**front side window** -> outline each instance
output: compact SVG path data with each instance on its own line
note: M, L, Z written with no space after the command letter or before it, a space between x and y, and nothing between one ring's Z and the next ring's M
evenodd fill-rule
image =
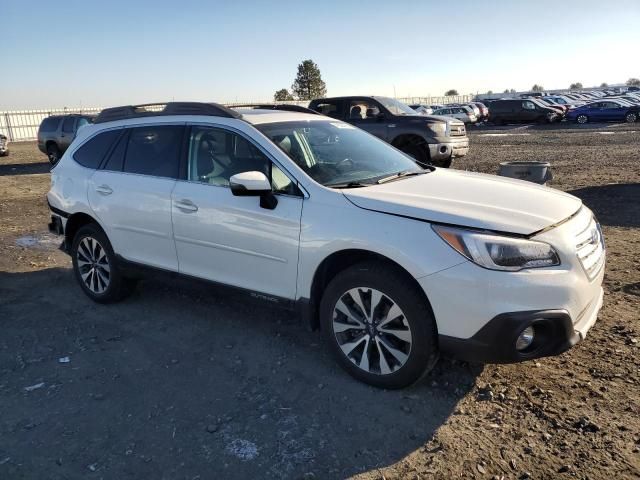
M159 177L177 178L179 169L179 159L183 130L183 126L165 125L154 125L150 126L133 128L130 131L124 161L124 171L128 173L140 174Z
M86 142L77 150L73 154L74 160L81 165L88 168L97 169L101 163L113 143L120 134L120 130L112 130L100 133Z
M354 120L362 120L371 119L376 120L381 112L376 102L369 100L354 100L349 103L349 119Z
M531 110L535 110L535 105L533 102L529 101L526 101L522 103L524 109Z
M194 126L191 130L188 153L187 180L219 186L228 187L231 176L239 173L251 171L258 171L263 173L270 179L274 193L294 195L301 195L300 190L282 170L272 163L270 159L252 143L239 134L218 128L201 126Z
M321 121L293 121L259 125L256 127L261 131L315 181L323 185L333 187L344 187L353 183L372 184L377 180L401 172L425 172L413 160L388 144L363 131L343 122Z

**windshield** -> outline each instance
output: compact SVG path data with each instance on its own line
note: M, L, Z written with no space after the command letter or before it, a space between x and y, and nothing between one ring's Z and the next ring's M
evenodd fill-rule
M424 170L409 157L382 141L363 131L343 122L315 121L298 121L266 124L255 126L268 137L314 180L323 185L331 187L342 187L361 186L355 184L372 184L382 178L398 173L423 172Z
M374 97L379 102L394 115L414 115L417 113L407 105L394 99L386 97Z

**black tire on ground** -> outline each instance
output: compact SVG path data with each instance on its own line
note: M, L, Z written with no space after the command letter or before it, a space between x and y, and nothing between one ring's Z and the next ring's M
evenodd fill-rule
M320 322L323 336L342 367L354 377L361 381L377 387L393 389L406 387L416 382L432 369L439 356L436 323L429 305L423 294L406 273L391 265L376 261L367 261L351 267L338 274L328 285L324 292L320 305ZM367 351L367 347L371 342L370 355L371 363L367 362L374 371L362 369L342 351L340 341L350 341L350 337L343 339L344 332L334 333L334 310L339 300L352 289L364 289L366 305L366 289L375 289L383 294L382 301L372 308L372 294L369 298L372 322L377 316L376 325L389 315L389 311L385 311L384 302L394 302L404 315L397 317L403 323L400 328L409 328L411 339L407 352L407 344L401 344L408 356L404 364L396 365L391 373L382 374L382 363L379 352L380 346L373 337L364 347L360 359ZM395 336L377 332L378 339L398 346ZM347 335L365 335L366 329L352 331Z
M638 117L637 113L629 112L625 117L626 122L631 123L633 123L637 121Z
M588 123L589 119L589 118L587 115L583 114L579 114L576 118L576 122L579 124L584 124Z
M89 224L80 228L74 238L70 252L72 259L74 272L79 285L87 296L98 303L112 303L123 299L134 291L137 283L135 279L125 277L120 270L112 247L106 235L97 224ZM92 252L87 251L87 246L91 246L98 245ZM87 277L91 287L87 285ZM90 270L96 270L93 274ZM87 258L92 256L96 258Z
M428 147L426 144L418 144L406 143L398 148L402 151L416 160L420 164L432 164L429 154Z
M59 162L61 155L61 153L59 149L56 144L52 143L51 143L46 146L47 154L48 158L52 166L54 166Z

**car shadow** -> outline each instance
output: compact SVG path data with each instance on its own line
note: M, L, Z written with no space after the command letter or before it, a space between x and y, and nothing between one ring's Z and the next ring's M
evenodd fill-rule
M50 162L41 162L37 163L30 163L8 164L0 164L0 176L24 175L48 173L50 172L51 166Z
M635 228L640 227L640 216L638 213L638 207L640 204L640 184L636 183L632 184L612 184L588 187L572 190L568 192L582 199L585 204L593 211L601 224L610 226L629 227Z
M430 375L413 387L395 391L380 390L355 381L338 366L322 343L320 333L309 331L293 313L204 284L160 278L143 281L132 297L118 304L98 305L84 296L68 268L51 268L28 273L0 273L0 370L2 377L0 408L2 412L0 457L12 459L2 466L9 476L46 477L54 469L59 477L83 477L89 470L110 478L194 478L206 472L206 478L300 478L312 472L314 478L342 478L394 464L429 442L438 428L453 414L459 401L472 390L481 368L442 359ZM33 441L42 448L33 456Z

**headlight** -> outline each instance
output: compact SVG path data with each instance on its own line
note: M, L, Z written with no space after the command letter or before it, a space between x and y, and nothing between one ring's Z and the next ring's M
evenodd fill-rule
M516 271L527 268L534 268L555 266L560 264L559 256L551 245L541 242L456 228L432 225L433 230L446 242L459 253L480 266L493 270Z
M447 124L444 122L437 122L439 123L434 123L428 124L428 127L433 133L438 134L446 134Z

